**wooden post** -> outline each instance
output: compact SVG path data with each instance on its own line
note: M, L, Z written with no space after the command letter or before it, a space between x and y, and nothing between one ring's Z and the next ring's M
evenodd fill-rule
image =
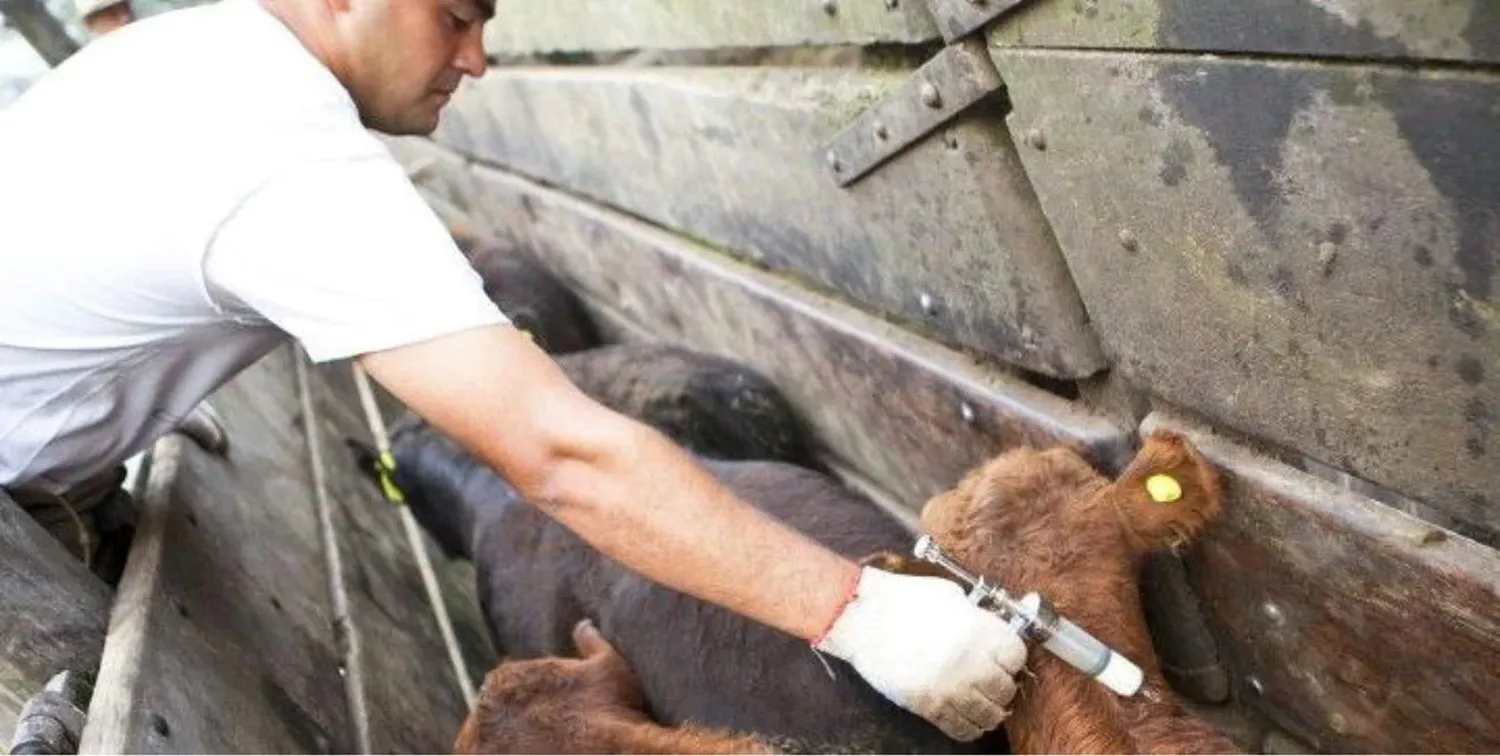
M65 669L92 674L99 666L111 602L111 591L5 495L0 491L0 640L0 726L1 744L9 742L10 730L21 704L41 690L52 675Z
M9 24L18 30L49 65L55 68L80 48L79 42L70 36L61 22L51 14L41 0L0 0L0 12Z

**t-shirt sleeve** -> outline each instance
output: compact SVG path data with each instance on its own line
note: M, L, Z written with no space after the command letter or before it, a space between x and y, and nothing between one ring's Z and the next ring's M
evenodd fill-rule
M448 232L395 162L381 157L314 164L273 180L248 197L221 226L205 256L204 275L211 295L228 309L253 311L299 340L314 361L324 362L415 343L476 327L510 322L484 293L481 279L460 252Z

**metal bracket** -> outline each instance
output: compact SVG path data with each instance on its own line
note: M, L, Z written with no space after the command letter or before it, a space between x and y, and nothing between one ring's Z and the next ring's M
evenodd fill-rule
M907 147L951 120L988 95L1002 87L1003 83L988 54L983 39L969 39L950 45L936 55L884 100L863 113L836 135L826 146L825 161L840 185L847 187Z

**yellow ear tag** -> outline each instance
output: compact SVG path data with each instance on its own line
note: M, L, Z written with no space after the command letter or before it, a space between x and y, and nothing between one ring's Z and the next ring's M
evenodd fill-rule
M1152 500L1158 503L1171 503L1180 500L1182 496L1182 487L1172 476L1165 474L1156 474L1149 477L1144 484Z

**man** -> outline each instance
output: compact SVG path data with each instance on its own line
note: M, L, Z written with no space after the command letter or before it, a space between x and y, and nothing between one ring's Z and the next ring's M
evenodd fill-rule
M75 7L77 14L92 35L100 37L125 26L136 19L132 8L127 0L75 0Z
M484 73L481 27L493 13L493 0L225 0L215 5L163 14L102 38L47 76L0 119L0 486L65 497L169 429L205 395L290 336L318 362L353 357L394 395L513 482L529 499L610 557L652 579L809 641L815 650L847 660L876 689L960 739L973 739L1002 722L1027 651L999 618L971 606L952 582L864 570L738 501L664 437L589 400L483 296L479 279L370 128L390 134L429 134L463 76ZM87 139L91 128L110 122L112 141Z

